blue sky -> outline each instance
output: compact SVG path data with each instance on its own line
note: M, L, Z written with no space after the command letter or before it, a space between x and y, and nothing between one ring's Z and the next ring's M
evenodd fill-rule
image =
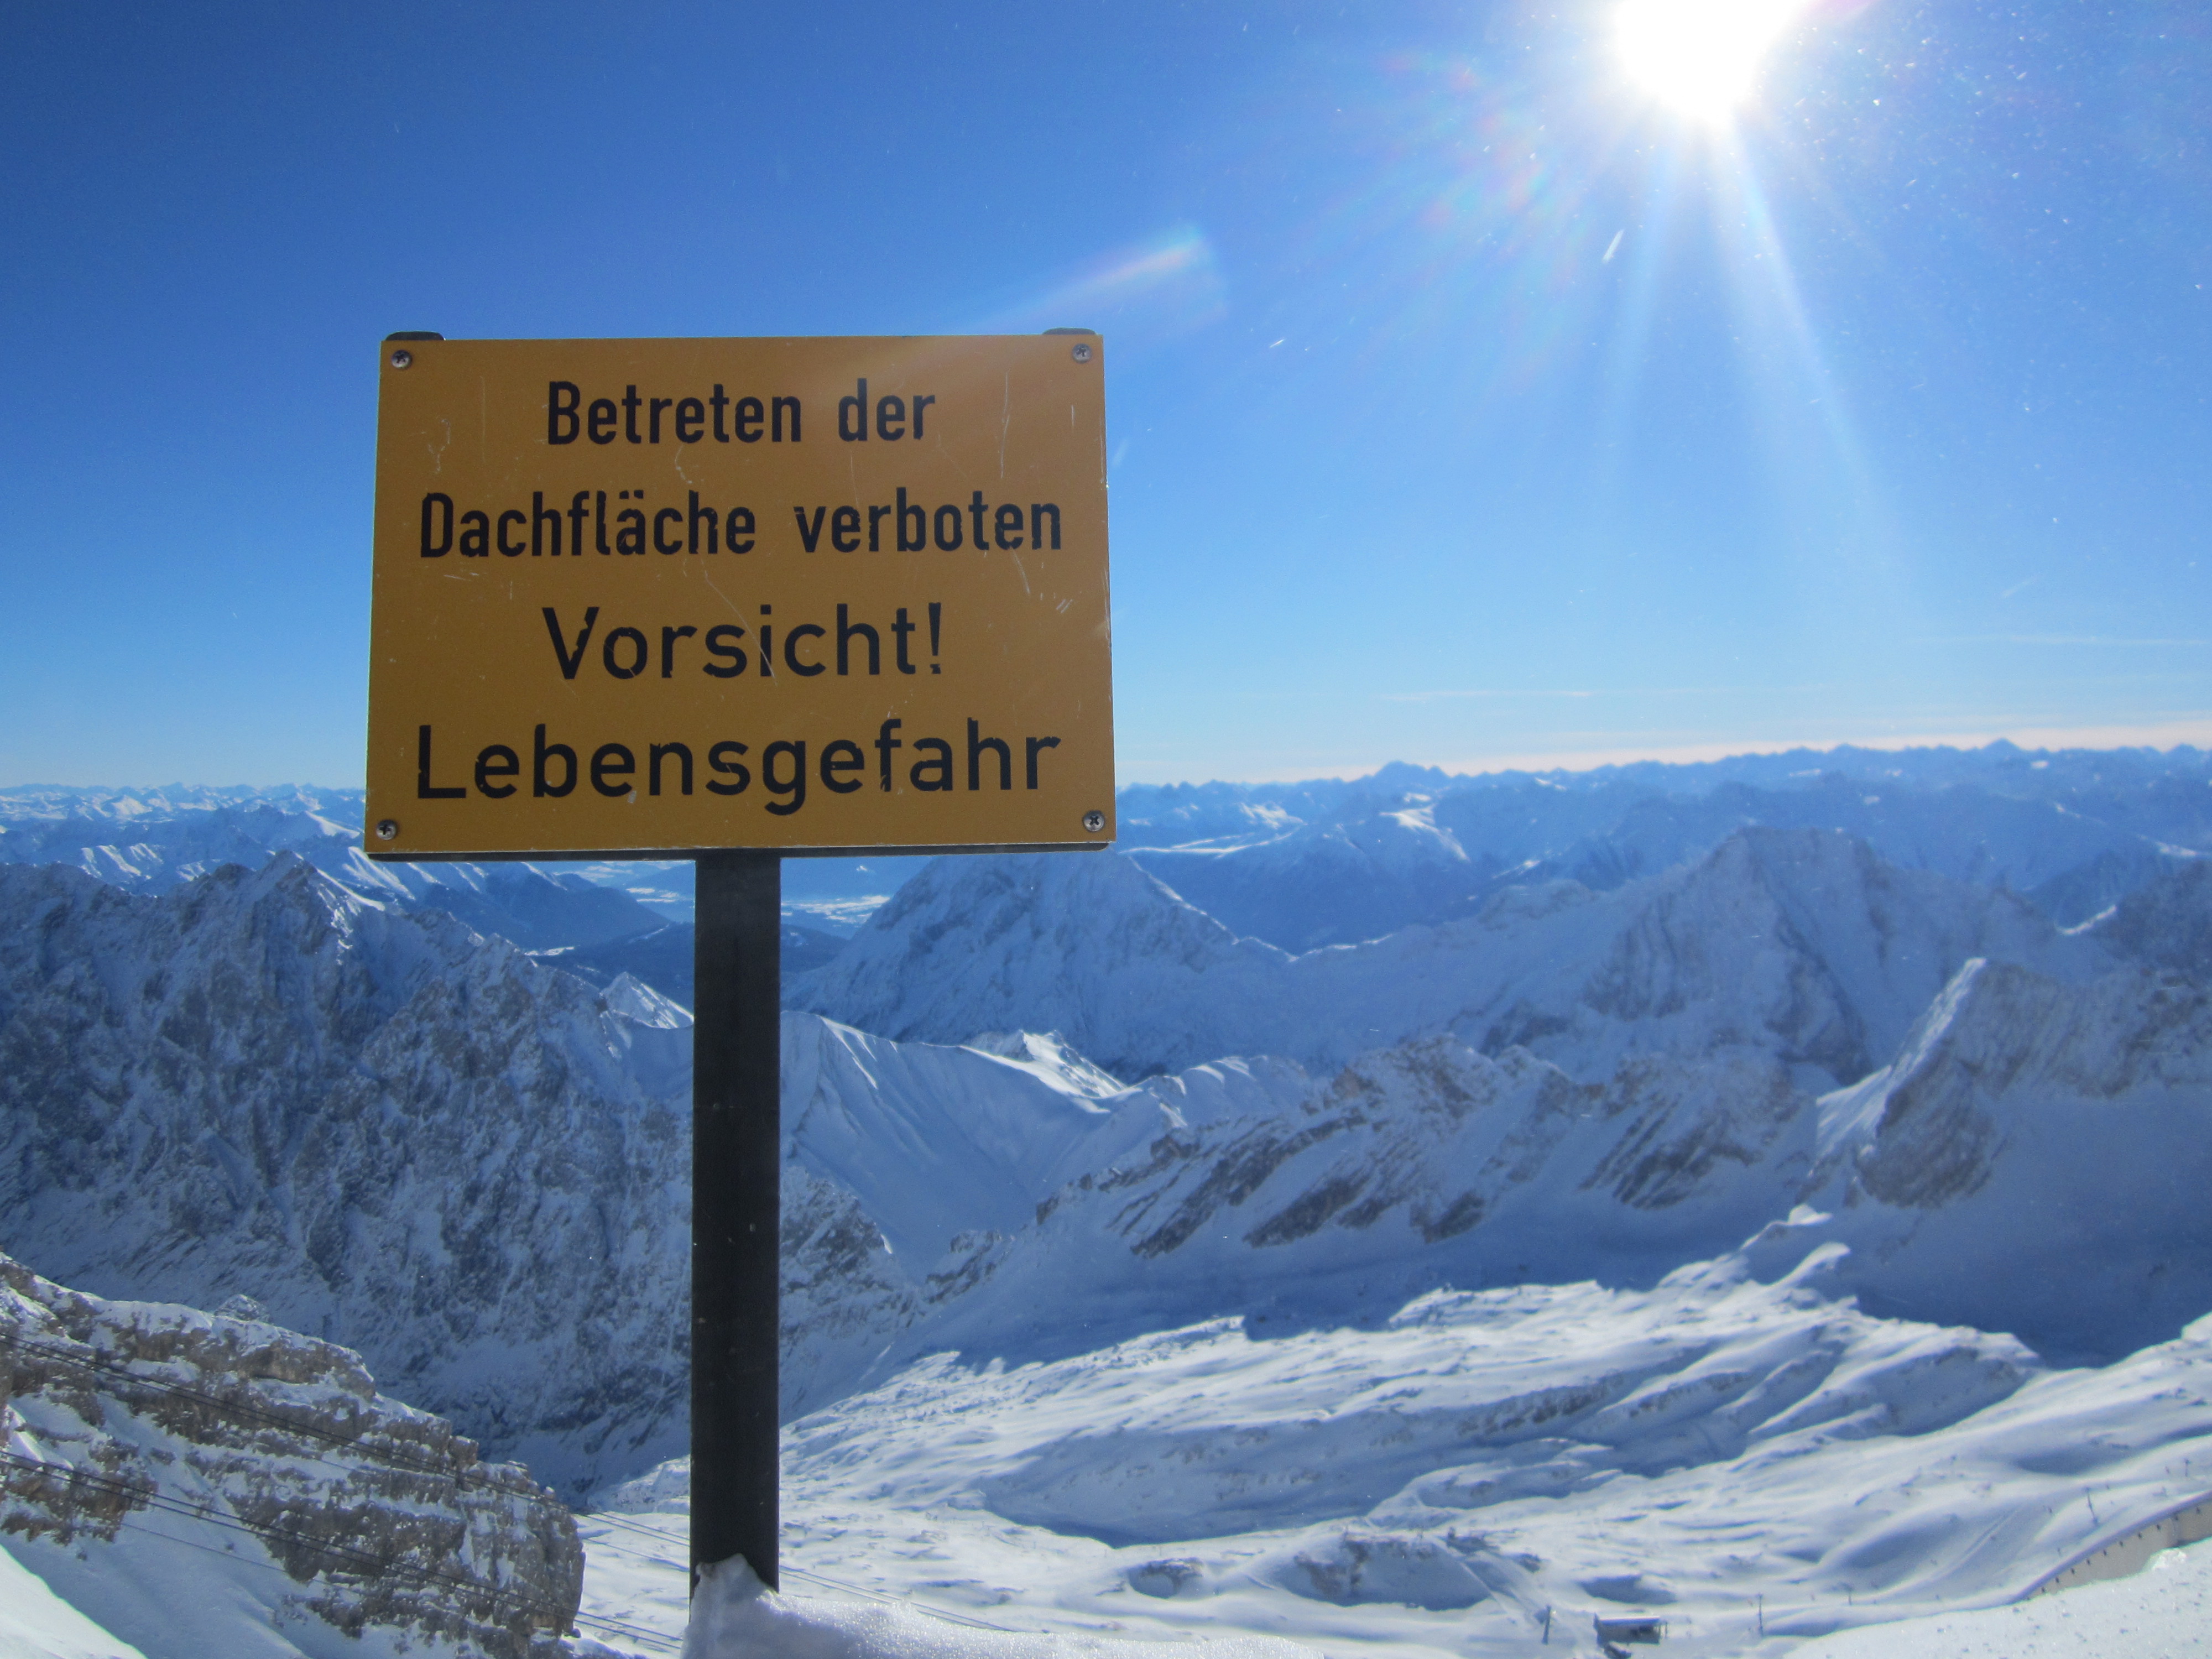
M1118 732L1123 781L1356 774L1395 757L1468 769L1856 740L2212 741L2212 556L2205 529L2212 351L2212 23L2198 4L1821 3L1796 12L1731 122L1680 115L1626 75L1606 4L14 7L0 69L10 350L0 388L0 565L9 646L0 656L0 781L358 781L362 763L376 340L401 327L468 337L960 332L1087 324L1109 336Z

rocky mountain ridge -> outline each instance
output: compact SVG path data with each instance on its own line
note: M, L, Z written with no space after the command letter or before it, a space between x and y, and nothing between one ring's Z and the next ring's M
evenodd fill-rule
M293 1638L285 1652L471 1650L495 1659L553 1659L578 1610L584 1555L569 1512L515 1465L488 1463L443 1420L381 1396L356 1354L252 1318L143 1302L112 1302L69 1291L0 1256L0 1531L16 1562L150 1659L232 1650L241 1614Z
M366 1351L389 1388L465 1422L471 1434L569 1478L617 1447L641 1455L681 1444L684 1363L678 1307L637 1288L682 1260L688 1190L688 1015L634 983L603 994L436 913L400 913L344 891L295 859L251 873L230 866L157 899L126 894L64 869L0 869L0 1243L49 1273L100 1291L215 1306L237 1292L255 1297L279 1322ZM578 1366L580 1330L600 1346Z
M2179 961L2208 890L2185 871L2107 920L2068 933L2010 896L1890 866L1832 832L1748 830L1688 867L1603 895L1570 883L1508 890L1468 922L1294 957L1229 932L1113 857L956 866L973 891L925 876L866 930L860 960L894 964L966 1045L897 1040L796 1012L785 1022L787 1408L816 1408L938 1346L1031 1358L1220 1314L1290 1328L1386 1310L1435 1288L1586 1277L1636 1285L1759 1237L1749 1259L1779 1274L1825 1243L1848 1247L1836 1279L1873 1305L2018 1332L2064 1352L2122 1352L2212 1304L2204 1225L2191 1214L2205 1031ZM632 981L596 989L440 915L398 912L287 860L144 898L62 870L0 866L0 1244L94 1288L210 1303L242 1290L285 1321L362 1347L388 1381L573 1493L653 1462L682 1443L688 1015ZM1125 1087L1079 1052L1112 1022L1206 1048L1246 1029L1314 1060L1209 1060ZM2100 1180L2143 1183L2142 1226L2068 1234L2038 1219L2054 1205L2095 1217ZM1963 1175L1941 1180L1915 1139L1956 1118ZM2002 1294L2007 1252L2039 1249L2052 1241L2035 1294ZM981 1035L1058 1024L1066 1038ZM2091 1310L2072 1328L2046 1316L2061 1302Z
M1744 1048L1778 1054L1818 1088L1855 1080L1886 1059L1957 967L1976 955L2016 961L2069 981L2094 975L2115 959L2100 939L2065 933L2015 895L1883 863L1865 843L1829 831L1745 829L1695 862L1601 893L1568 880L1504 889L1469 918L1295 956L1231 931L1122 857L941 861L902 888L830 964L793 981L787 1002L898 1039L952 1042L983 1029L1055 1030L1116 1073L1177 1070L1229 1052L1280 1054L1310 1067L1338 1067L1364 1049L1446 1033L1489 1054L1518 1044L1595 1079L1633 1054Z

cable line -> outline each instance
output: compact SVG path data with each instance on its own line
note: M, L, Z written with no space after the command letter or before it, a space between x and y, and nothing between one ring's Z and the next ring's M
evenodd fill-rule
M232 1400L190 1385L142 1375L122 1362L80 1353L0 1331L0 1345L96 1375L119 1378L137 1387L202 1403L233 1416L354 1451L363 1460L402 1471L469 1485L472 1474L482 1476L483 1484L525 1504L568 1508L554 1496L519 1492L496 1485L489 1474L490 1466L481 1462L467 1469L444 1467L430 1458L371 1446L367 1431L353 1437L240 1401ZM306 1456L342 1468L349 1466L311 1452Z
M437 1586L515 1606L526 1613L562 1620L568 1617L558 1607L535 1600L522 1592L424 1565L404 1566L398 1559L381 1558L370 1552L289 1528L220 1512L212 1502L164 1495L158 1488L101 1474L71 1465L0 1452L0 1464L75 1486L88 1486L124 1498L127 1509L141 1505L205 1523L301 1547L358 1564L362 1576L375 1581L398 1577L426 1587ZM15 1495L29 1502L46 1502L34 1492L17 1490Z
M207 1502L162 1494L157 1486L144 1486L67 1464L0 1452L0 1465L123 1497L126 1503L276 1542L302 1547L357 1564L355 1575L373 1583L399 1577L422 1586L453 1589L574 1626L590 1625L626 1638L672 1648L679 1644L667 1635L601 1614L568 1613L512 1589L426 1566L405 1566L343 1544L218 1512ZM353 1437L181 1382L144 1376L125 1364L0 1331L0 1346L98 1377L118 1379L134 1387L205 1405L233 1417L347 1449L363 1463L469 1486L472 1473L488 1476L476 1485L527 1505L568 1510L555 1497L515 1491L489 1480L488 1468L456 1469L369 1443L368 1431ZM273 1562L257 1562L146 1528L140 1521L138 1529L151 1536L284 1573L287 1570ZM291 1453L349 1474L360 1466L314 1452ZM18 1492L17 1497L40 1502L33 1493ZM115 1523L137 1520L125 1512Z

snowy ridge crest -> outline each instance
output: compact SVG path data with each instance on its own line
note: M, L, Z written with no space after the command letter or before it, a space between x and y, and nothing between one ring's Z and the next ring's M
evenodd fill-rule
M1489 1054L1521 1045L1584 1077L1602 1077L1629 1054L1741 1046L1778 1054L1818 1090L1856 1080L1887 1058L1959 965L1975 955L2003 957L2069 981L2094 976L2116 960L2102 941L2067 936L2015 896L1882 864L1863 844L1826 831L1741 830L1699 861L1600 894L1573 882L1501 890L1474 916L1295 956L1224 929L1121 857L940 861L912 881L831 963L793 982L791 1003L899 1039L957 1042L978 1030L1054 1030L1117 1076L1180 1070L1224 1053L1276 1053L1316 1069L1340 1066L1361 1052L1412 1038L1446 1033Z

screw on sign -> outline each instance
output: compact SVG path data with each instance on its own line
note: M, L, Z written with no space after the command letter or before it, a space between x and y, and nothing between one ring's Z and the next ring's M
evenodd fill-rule
M740 1556L772 1588L777 1576L777 1349L778 1309L780 859L877 852L1100 850L1112 842L1114 769L1102 341L1089 329L1021 337L688 340L447 341L432 332L395 333L381 343L368 736L368 855L381 860L684 857L696 860L692 1294L692 1560L695 1568Z

